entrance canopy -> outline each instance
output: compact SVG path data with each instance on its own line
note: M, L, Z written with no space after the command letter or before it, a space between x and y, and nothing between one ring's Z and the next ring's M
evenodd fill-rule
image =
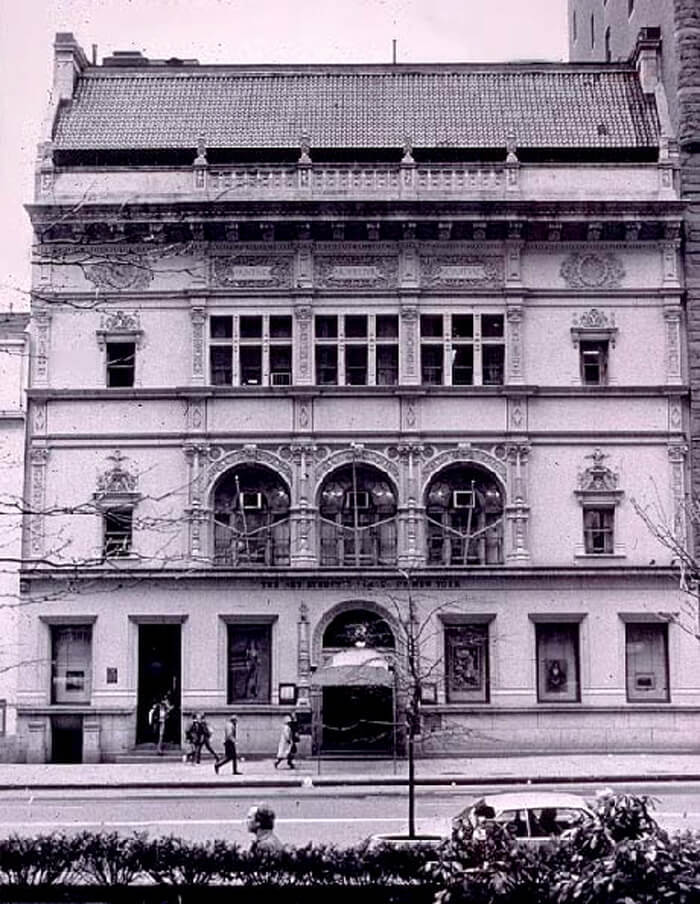
M325 665L317 670L312 679L314 685L323 687L356 685L393 686L394 682L393 674L389 667L389 663L384 655L375 649L369 648L350 648L335 653Z

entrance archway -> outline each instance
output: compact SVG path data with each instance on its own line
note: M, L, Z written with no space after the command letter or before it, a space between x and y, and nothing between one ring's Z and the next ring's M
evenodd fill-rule
M390 754L394 749L396 741L396 705L394 671L395 638L388 621L379 614L364 608L348 608L338 614L324 629L321 645L321 665L314 676L317 730L315 743L325 752L342 753L348 755L365 754L369 752Z

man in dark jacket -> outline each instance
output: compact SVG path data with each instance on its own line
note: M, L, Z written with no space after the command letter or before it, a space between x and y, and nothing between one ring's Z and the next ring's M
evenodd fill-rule
M282 850L282 843L274 832L275 813L267 804L259 804L250 808L247 815L247 829L255 836L250 845L250 852L273 852Z
M233 774L241 774L237 768L237 718L235 715L230 717L226 724L224 744L224 756L214 762L214 771L218 774L220 767L231 761Z

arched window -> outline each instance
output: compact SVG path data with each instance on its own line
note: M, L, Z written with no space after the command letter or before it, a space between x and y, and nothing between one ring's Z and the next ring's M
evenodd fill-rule
M434 477L427 490L426 503L427 527L427 564L456 565L487 565L503 563L503 531L504 501L499 484L489 473L475 466L456 465L442 471Z
M290 498L288 490L281 478L267 468L254 465L241 465L224 474L214 492L214 564L234 566L258 566L289 565L290 552L289 512Z
M322 566L368 566L391 565L396 564L396 495L387 478L377 469L368 465L352 464L339 469L329 476L322 487L320 497L320 557Z
M322 643L324 649L363 648L393 649L395 645L394 635L387 621L378 614L364 609L351 609L338 614L324 631Z

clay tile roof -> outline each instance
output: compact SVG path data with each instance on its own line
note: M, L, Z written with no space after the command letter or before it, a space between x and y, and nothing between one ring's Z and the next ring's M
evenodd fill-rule
M204 67L177 71L168 68L148 71L88 69L80 79L74 99L60 111L55 132L56 147L63 150L195 148L200 134L208 148L298 148L302 134L308 134L311 148L400 148L408 136L415 147L505 147L507 136L513 135L519 147L558 148L611 148L648 147L658 144L658 126L652 101L641 93L636 72L626 67L506 64L492 67L444 66L261 68Z

